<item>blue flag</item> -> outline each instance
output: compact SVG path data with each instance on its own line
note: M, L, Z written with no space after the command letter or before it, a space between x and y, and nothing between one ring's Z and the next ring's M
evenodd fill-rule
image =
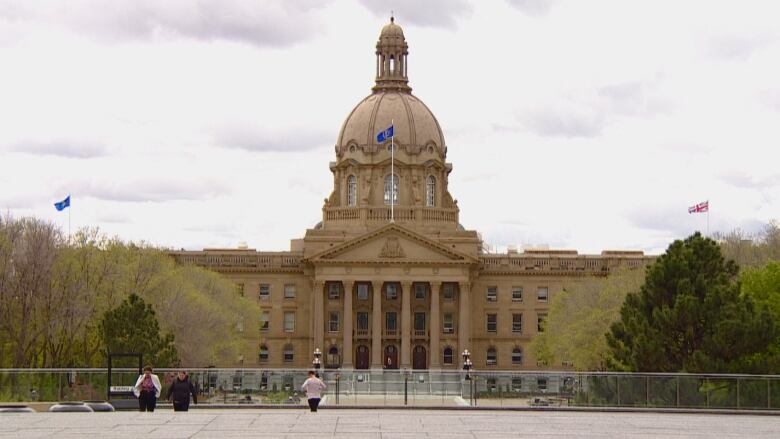
M68 195L63 201L54 203L54 205L57 210L57 211L61 211L70 206L70 195Z
M377 143L381 143L394 136L394 127L392 124L390 127L383 131L377 134Z

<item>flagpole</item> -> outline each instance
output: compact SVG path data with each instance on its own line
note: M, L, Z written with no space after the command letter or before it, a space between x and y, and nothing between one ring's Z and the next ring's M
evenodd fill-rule
M71 236L71 209L72 208L68 207L68 214L69 218L68 225L68 244L70 244Z
M710 217L709 200L707 200L707 236L710 237Z
M395 175L394 174L394 121L395 120L391 119L391 127L393 130L391 137L391 182L392 180L391 189L391 223L395 222L394 221L394 208L396 193L396 188L397 184Z

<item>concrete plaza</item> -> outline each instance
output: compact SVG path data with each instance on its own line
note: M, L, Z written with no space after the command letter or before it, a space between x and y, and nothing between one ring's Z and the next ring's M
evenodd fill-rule
M160 410L153 413L124 412L106 413L52 413L0 414L0 438L226 438L251 437L274 438L374 438L378 439L419 438L566 438L780 438L780 417L760 415L627 413L530 411L378 410L324 410L314 413L302 410L196 410L185 413L174 413L168 410Z

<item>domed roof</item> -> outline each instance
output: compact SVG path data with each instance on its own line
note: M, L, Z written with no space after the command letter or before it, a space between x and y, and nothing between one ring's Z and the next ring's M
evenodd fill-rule
M403 30L400 25L395 24L393 19L391 17L391 22L383 27L380 34L380 38L387 37L391 37L404 38Z
M370 95L361 101L352 111L344 122L338 138L337 146L346 147L350 144L354 144L358 146L376 145L376 135L394 124L394 142L401 147L408 147L420 149L433 144L443 157L445 144L441 127L433 114L423 102L410 93L391 91L382 91Z

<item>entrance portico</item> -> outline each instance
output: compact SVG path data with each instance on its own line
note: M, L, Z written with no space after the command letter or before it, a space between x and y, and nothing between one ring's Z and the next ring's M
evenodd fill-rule
M442 365L440 348L442 335L453 338L451 330L443 334L441 318L443 307L450 320L459 322L458 340L448 341L462 344L469 336L467 322L469 318L468 300L471 269L475 261L470 257L447 248L397 224L391 224L316 255L309 259L314 268L313 303L313 348L327 349L325 334L340 341L340 350L343 354L342 368L368 368L365 357L370 356L370 369L423 368L439 369ZM353 361L353 355L361 355L360 361ZM415 255L411 260L406 254Z

